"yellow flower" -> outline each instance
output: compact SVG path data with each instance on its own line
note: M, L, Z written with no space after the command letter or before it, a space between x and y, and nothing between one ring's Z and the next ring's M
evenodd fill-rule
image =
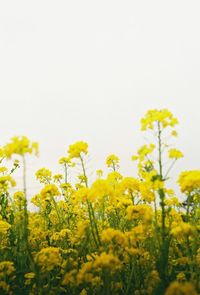
M27 279L31 279L35 278L35 273L31 272L29 273L27 273L23 276Z
M14 263L10 261L4 261L0 262L0 278L5 277L3 276L8 276L12 275L15 271Z
M81 154L87 154L88 152L88 145L87 143L82 141L79 141L75 143L71 145L70 144L68 151L70 158L79 158L83 155Z
M62 174L57 174L53 176L53 179L58 182L60 182L63 178Z
M9 175L4 175L0 176L0 192L3 192L1 193L8 191L9 188L12 187L16 186L16 183L14 179Z
M187 282L177 282L175 281L174 283L173 281L167 289L165 293L165 295L198 295L198 294L195 289L195 288L191 283Z
M80 293L80 295L87 295L88 294L86 290L87 289L83 289Z
M179 282L184 281L186 280L185 274L183 272L179 272L181 273L178 273L176 277L178 281L181 281Z
M123 178L123 179L119 185L119 188L121 192L126 192L126 191L131 194L134 192L138 192L140 189L140 181L138 179L131 177L127 177Z
M87 200L88 200L89 193L89 189L85 187L78 189L75 193L75 197L77 201L80 200L78 201L85 202Z
M137 156L133 156L132 159L133 161L137 160L144 161L145 158L150 154L152 154L155 149L155 145L153 144L145 145L147 144L143 145L142 148L141 146L137 153L138 154Z
M115 171L115 168L117 168L119 163L119 159L116 155L112 154L108 156L106 160L106 163L108 167L112 167Z
M37 263L41 268L44 272L53 270L56 266L57 267L61 266L62 262L61 250L59 248L53 247L46 247L48 248L44 248L37 253L35 259Z
M15 206L19 207L19 209L23 209L22 208L25 204L26 201L24 192L20 191L18 191L14 193L13 197Z
M120 269L121 267L122 266L120 261L119 258L110 253L106 253L104 252L97 256L96 257L94 263L94 268L107 268L113 271L116 270Z
M103 176L103 171L100 169L96 171L97 176L100 178Z
M17 136L10 139L12 140L8 143L8 144L4 146L4 153L7 158L11 158L14 154L22 156L28 153L29 154L33 154L38 155L38 143L34 142L30 142L30 140L25 136Z
M175 137L179 136L178 135L177 131L173 130L172 129L171 135Z
M53 184L47 184L47 186L46 184L42 190L41 190L40 194L45 198L50 196L52 197L56 196L60 196L60 191L59 191L57 186Z
M68 166L69 167L74 167L75 165L76 164L72 162L70 157L61 157L59 160L59 164Z
M5 167L0 167L0 173L4 174L4 173L8 171L9 170Z
M178 159L183 157L183 156L182 152L176 149L170 149L168 152L168 154L169 158L174 159Z
M175 197L172 197L168 199L165 200L165 204L168 206L179 206L180 204L180 202L177 197L173 196Z
M191 171L186 171L181 173L178 179L178 182L182 192L187 193L189 193L196 190L200 190L200 170L193 170Z
M0 221L0 234L6 234L10 228L11 226L8 222L1 220Z
M153 211L151 207L151 206L144 204L140 204L142 205L132 205L127 207L127 219L131 221L132 220L141 219L148 222L149 221L151 221L153 216Z
M77 271L74 269L71 270L65 274L62 282L62 285L69 285L75 283L75 276Z
M172 114L169 110L165 109L160 110L154 109L152 109L147 112L144 118L141 119L141 130L153 129L154 125L154 124L159 122L161 124L162 128L164 128L169 127L167 126L174 127L178 122L178 121Z
M89 198L90 196L91 200L96 200L94 199L100 198L100 199L106 196L112 195L113 190L108 181L103 179L97 179L92 185L89 194Z
M176 237L181 237L185 235L186 236L190 236L194 235L194 230L195 232L194 226L191 225L191 224L184 222L182 222L178 225L173 227L171 231L171 234Z
M10 288L9 284L5 283L7 282L1 281L0 282L0 291L1 289L6 292L2 294L4 294L14 294L10 292L10 293L9 292Z
M36 179L40 181L40 183L49 183L51 180L52 172L48 169L44 168L40 168L35 174L36 175Z
M112 241L120 245L120 246L124 246L124 248L127 244L127 241L125 237L124 233L119 230L113 229L114 228L109 228L104 230L103 230L101 235L102 241L102 242L107 243L111 242Z

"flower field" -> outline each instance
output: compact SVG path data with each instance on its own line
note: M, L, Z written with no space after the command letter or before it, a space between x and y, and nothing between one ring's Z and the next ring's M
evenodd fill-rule
M137 177L124 177L120 172L120 159L113 153L106 158L107 173L97 169L95 180L91 181L88 177L86 166L88 151L88 144L82 141L70 145L65 155L58 160L64 174L53 175L49 169L41 168L35 173L36 181L41 183L42 189L30 199L36 209L32 211L28 210L27 198L26 157L38 155L38 144L30 141L26 136L14 137L0 149L0 294L39 295L78 295L106 295L110 294L123 295L196 295L200 292L200 170L184 171L173 181L179 185L179 192L175 192L169 185L170 173L176 163L184 154L173 146L177 136L176 127L178 120L167 109L159 110L149 110L141 120L141 131L145 132L145 136L153 139L139 148L132 158L137 164ZM14 176L19 168L23 171L23 191L18 191ZM70 184L69 176L81 171Z

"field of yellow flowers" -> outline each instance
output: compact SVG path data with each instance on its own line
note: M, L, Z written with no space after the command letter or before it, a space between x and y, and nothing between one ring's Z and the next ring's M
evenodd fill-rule
M176 194L168 185L171 170L178 159L183 157L182 152L168 144L168 140L177 136L176 127L178 121L167 109L159 110L149 110L141 121L141 130L154 135L154 142L143 145L132 158L138 164L137 178L121 176L119 158L115 155L108 155L106 162L108 172L106 176L98 169L95 182L88 179L85 162L88 154L88 144L82 141L70 145L67 154L58 160L63 169L63 174L52 175L50 170L41 167L36 173L36 178L42 185L42 189L31 200L37 210L29 211L27 207L26 168L26 158L28 154L38 154L38 145L25 137L13 137L8 144L0 148L0 294L39 295L78 295L106 295L110 294L123 295L195 295L200 293L200 241L199 237L200 225L200 170L183 171L177 180L181 191ZM16 185L14 178L17 169L22 169L24 189L11 194L12 187ZM68 181L70 172L78 166L82 171L72 183ZM8 163L12 162L12 167L8 169Z

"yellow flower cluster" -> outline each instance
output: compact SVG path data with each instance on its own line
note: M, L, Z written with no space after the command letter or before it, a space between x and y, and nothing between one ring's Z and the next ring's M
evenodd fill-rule
M151 221L153 217L153 212L151 206L144 204L140 204L142 205L134 205L128 206L127 211L127 216L128 220L134 220L144 219L146 221Z
M154 122L155 123L160 123L160 125L164 128L169 127L167 126L174 127L178 122L178 121L172 114L169 110L165 109L161 110L153 109L147 112L144 118L141 119L141 128L142 130L153 129Z
M67 154L60 158L59 162L62 173L53 174L49 169L43 167L34 173L41 186L32 199L26 187L26 174L25 155L37 152L37 146L25 137L14 137L10 143L0 149L0 209L0 294L49 295L89 295L93 294L136 295L197 295L200 291L199 277L200 257L199 235L200 229L200 170L181 172L178 181L181 192L173 190L167 181L172 167L183 154L175 148L170 149L163 128L174 127L178 122L169 111L165 110L150 110L141 121L143 130L152 129L155 139L152 143L143 144L132 159L137 161L137 169L134 175L125 176L120 172L119 159L114 153L107 157L105 170L97 170L96 178L90 179L85 159L89 149L87 143L80 141L70 146ZM24 187L15 189L15 169L22 169ZM12 159L14 154L23 157L22 164ZM170 135L177 136L176 130L172 129Z
M182 152L176 149L171 149L168 151L169 157L169 158L174 159L178 159L183 157L183 156Z
M166 292L165 291L165 295L194 295L198 295L194 287L191 283L187 282L183 283L177 282L173 282L168 288Z
M53 247L46 247L48 248L43 248L41 251L36 254L35 260L37 263L41 268L42 272L49 271L50 271L57 267L61 267L62 261L61 251L59 248Z
M9 175L3 175L1 176L0 177L0 192L2 192L2 193L7 191L10 188L8 187L12 187L16 186L16 183L14 179Z
M18 155L22 156L28 153L29 154L33 154L38 155L38 143L34 142L30 142L30 141L26 136L16 137L18 136L14 137L13 137L10 142L6 145L4 146L3 151L5 155L7 158L11 158L13 154L14 155Z
M200 170L194 170L192 171L186 171L181 173L179 177L178 182L180 186L182 192L187 193L191 193L191 192L196 190L200 190Z
M171 234L176 237L181 237L194 235L195 228L191 224L184 222L182 222L178 225L173 227L172 231L171 229Z
M68 153L70 157L70 158L74 159L72 158L78 158L83 154L87 154L88 152L88 144L86 142L81 141L74 143L75 144L69 146Z
M50 183L52 175L52 172L48 169L44 168L40 168L35 174L36 175L36 179L40 181L40 183Z
M51 197L60 196L60 192L58 188L55 184L49 184L45 185L43 189L42 189L40 193L45 199L49 197Z
M118 166L119 162L119 159L116 155L112 154L108 156L106 160L106 163L108 167L112 167L114 171Z

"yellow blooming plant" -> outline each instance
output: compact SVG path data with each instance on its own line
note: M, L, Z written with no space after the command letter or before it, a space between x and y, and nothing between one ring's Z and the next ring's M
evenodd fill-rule
M88 144L86 142L80 141L78 142L77 142L72 145L70 145L68 151L69 157L73 159L74 158L78 158L84 154L87 154L88 152Z
M172 189L168 183L171 169L177 161L183 157L183 153L166 141L177 136L176 126L179 121L166 109L160 110L154 109L148 111L141 120L141 130L153 134L153 141L143 144L131 158L137 163L137 174L125 176L120 172L119 159L115 154L110 154L105 161L106 169L97 170L96 178L90 179L86 163L88 152L88 144L81 140L69 146L67 153L58 160L62 172L52 174L51 170L43 167L36 171L35 176L41 187L33 196L29 196L26 185L26 156L38 154L38 145L24 136L12 138L9 143L0 148L0 294L47 295L110 295L179 295L188 294L195 295L200 293L200 170L181 171L178 181L180 192ZM23 189L15 181L15 172L21 165L23 169ZM20 158L13 161L11 169L7 163L14 157ZM27 199L32 202L29 210Z

